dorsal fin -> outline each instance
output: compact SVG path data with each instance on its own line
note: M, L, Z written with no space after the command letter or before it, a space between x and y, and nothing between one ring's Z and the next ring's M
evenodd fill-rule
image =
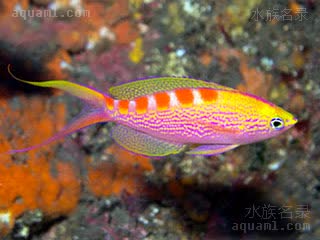
M208 88L222 90L230 90L234 91L234 89L220 85L215 83L184 77L155 77L153 78L139 80L112 87L109 90L110 95L117 99L122 99L131 100L137 97L148 95L152 94L156 92L168 91L173 90L179 88Z

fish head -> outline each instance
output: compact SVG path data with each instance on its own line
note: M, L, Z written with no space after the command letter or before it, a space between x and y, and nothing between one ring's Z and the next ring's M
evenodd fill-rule
M298 121L296 117L287 111L280 107L263 99L254 96L253 102L255 111L252 115L257 121L253 123L253 122L249 120L244 122L244 131L248 142L254 142L271 138L279 135L286 131L295 125Z
M283 109L279 107L276 107L274 111L274 115L273 116L270 120L270 131L274 132L285 131L289 129L294 126L297 122L298 121L296 117L290 113Z
M298 121L296 117L290 113L280 107L276 106L274 106L269 118L269 131L271 135L271 137L278 135L286 131L295 125L297 122Z

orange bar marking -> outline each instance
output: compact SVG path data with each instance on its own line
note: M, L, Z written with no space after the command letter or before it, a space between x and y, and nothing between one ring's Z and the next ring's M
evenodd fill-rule
M108 109L109 110L113 110L114 108L114 100L111 98L107 96L105 96L106 105Z
M119 110L120 113L123 114L127 114L128 112L129 104L129 100L119 100L118 104Z
M170 104L170 96L165 92L158 92L160 93L155 93L154 96L156 101L157 109L157 110L161 111L166 110L169 108Z
M174 91L180 104L184 107L188 107L192 106L194 98L191 89L178 89Z
M199 92L203 101L206 103L212 103L216 101L217 97L217 91L213 89L198 89Z
M147 112L148 104L148 98L145 96L141 96L143 97L139 97L135 100L136 104L136 111L138 114L142 114Z

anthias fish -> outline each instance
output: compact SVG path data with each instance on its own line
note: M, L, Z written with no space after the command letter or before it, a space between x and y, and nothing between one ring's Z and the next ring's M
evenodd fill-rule
M133 152L148 156L154 156L158 157L183 152L195 155L216 155L235 148L240 145L256 142L276 136L291 128L298 121L293 115L281 108L259 97L217 84L184 77L158 77L140 80L113 87L106 93L88 87L62 80L56 80L40 82L34 82L23 80L13 76L17 80L40 87L50 87L63 90L81 99L91 107L80 113L76 119L54 136L39 144L22 149L10 150L9 153L25 152L42 146L84 127L101 122L114 122L112 129L112 137L121 146Z

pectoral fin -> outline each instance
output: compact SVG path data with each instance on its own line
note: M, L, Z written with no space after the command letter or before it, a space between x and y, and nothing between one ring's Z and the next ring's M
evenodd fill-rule
M182 151L185 147L185 145L181 144L168 142L164 140L156 138L147 134L128 127L121 125L115 125L112 129L112 136L115 141L121 146L133 152L147 156L151 156L158 157L164 156L172 154L176 154Z
M187 154L198 155L208 155L206 156L213 155L217 155L235 148L239 146L240 145L234 144L236 145L221 145L218 144L214 145L201 145L195 148L190 150L191 151L186 152Z

